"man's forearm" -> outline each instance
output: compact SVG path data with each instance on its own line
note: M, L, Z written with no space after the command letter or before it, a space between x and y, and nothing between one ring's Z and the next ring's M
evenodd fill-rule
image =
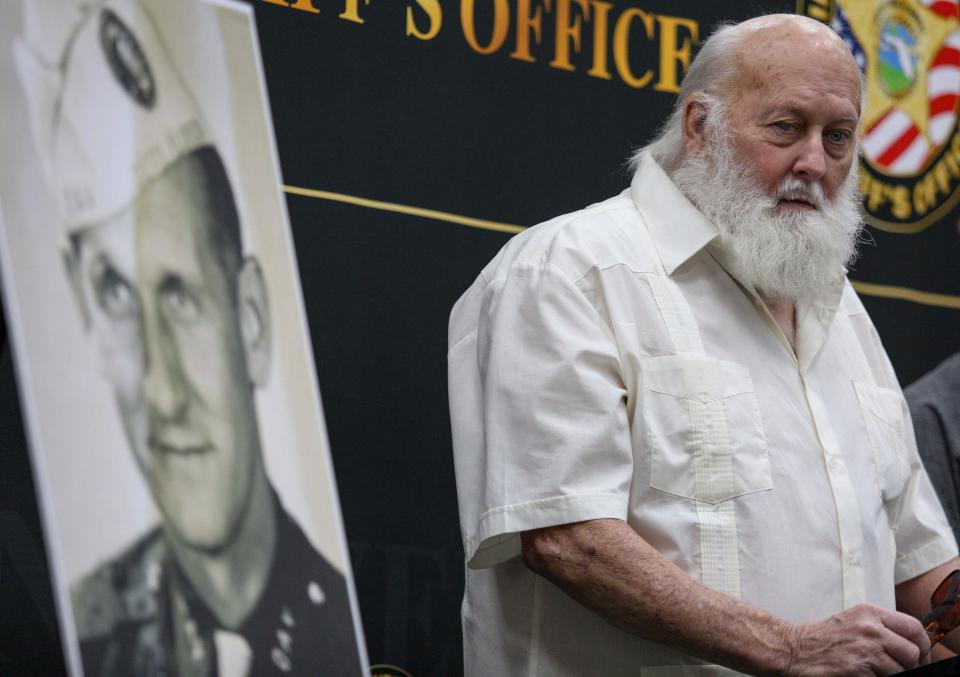
M524 560L528 567L547 578L584 605L598 612L609 621L629 632L703 658L749 672L785 672L790 659L784 635L788 632L787 626L775 616L703 586L659 554L626 524L617 520L599 520L572 525L567 529L548 529L525 533L522 539Z
M854 673L857 665L870 665L884 675L918 664L930 648L918 621L898 613L863 604L817 624L793 625L765 611L703 586L662 556L626 524L618 520L597 520L526 532L521 535L524 564L609 621L633 634L750 674L799 674Z

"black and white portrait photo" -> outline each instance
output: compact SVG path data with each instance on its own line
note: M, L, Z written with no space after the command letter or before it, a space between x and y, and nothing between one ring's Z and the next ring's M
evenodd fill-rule
M239 3L179 0L11 0L0 7L0 92L5 118L0 131L0 205L4 298L29 436L68 668L87 677L123 676L360 675L366 671L366 659L280 177L251 8Z

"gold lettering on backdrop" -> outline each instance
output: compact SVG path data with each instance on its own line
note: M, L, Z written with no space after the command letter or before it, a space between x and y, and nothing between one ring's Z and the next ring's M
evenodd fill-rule
M530 34L532 30L535 45L541 44L542 28L542 7L538 5L531 14L531 0L517 0L516 31L516 48L509 56L515 59L532 63L537 61L530 51ZM544 5L549 12L551 8L551 0L544 0Z
M633 5L618 9L612 0L460 0L460 22L464 40L474 52L487 56L500 52L513 33L513 49L508 56L514 60L535 63L550 56L549 67L570 72L581 71L589 63L588 76L606 80L618 79L629 87L638 89L650 86L657 92L676 93L691 61L694 45L699 39L699 22L690 18L657 14ZM425 42L434 39L443 28L443 0L405 0L405 34ZM262 0L268 3L317 15L324 2L335 3L343 8L338 18L362 25L361 6L371 6L371 0ZM889 190L875 187L877 202L898 205L925 202L925 187L906 197L891 186ZM959 152L949 155L949 161L932 180L942 183L960 169ZM554 37L551 55L540 53L551 48L543 44L544 34L552 29ZM656 53L649 64L640 62L638 55Z
M808 5L807 10L809 16L822 22L829 22L831 15L830 0L811 0Z
M654 90L675 93L679 92L680 81L682 77L677 68L678 64L682 65L684 74L689 67L692 55L692 46L698 39L699 27L698 22L685 18L663 15L657 15L656 19L659 25L660 57L659 61L660 69L659 81L654 86ZM687 34L678 46L679 29L684 28Z
M908 190L905 186L899 185L893 187L889 193L892 201L891 211L897 219L905 219L909 217L911 213L911 207Z
M594 30L593 35L593 60L588 75L599 78L608 80L613 78L607 67L608 25L608 16L613 4L600 0L592 0Z
M617 21L614 33L614 62L621 79L628 85L635 88L645 87L653 78L653 71L648 69L641 77L636 77L631 69L629 54L631 24L635 18L640 20L644 28L647 39L652 40L654 36L654 17L640 8L632 7L623 12Z
M575 53L579 53L581 46L581 28L583 19L589 20L589 6L586 0L556 0L557 4L555 27L555 55L549 66L573 72L575 68L570 61L570 43L572 40ZM581 14L571 19L571 2L575 2L580 9Z
M356 23L365 23L359 14L359 0L346 0L344 10L338 17ZM363 0L365 5L369 4L369 0Z
M954 137L949 146L933 166L912 186L888 182L867 172L861 173L860 184L867 209L872 213L879 209L886 209L898 220L907 220L924 216L939 206L952 192L952 184L956 179L960 179L960 135Z
M286 0L263 0L267 3L279 5L293 9L304 11L316 14L320 11L314 7L312 0L298 0L292 4Z
M415 0L416 4L425 12L429 21L429 28L424 31L418 27L414 18L413 7L408 5L406 12L406 35L416 37L422 40L429 40L434 38L440 31L442 24L442 10L438 0Z
M913 207L916 213L924 213L935 205L936 195L931 175L927 174L924 178L915 183L913 193Z
M481 46L476 36L475 15L475 0L461 0L461 23L464 36L471 48L478 53L486 55L492 54L499 50L507 38L510 26L510 11L508 0L480 0L493 3L494 23L491 39L486 46Z

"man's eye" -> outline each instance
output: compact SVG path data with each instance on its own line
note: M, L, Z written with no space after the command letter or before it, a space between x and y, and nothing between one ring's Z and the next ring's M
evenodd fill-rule
M100 277L97 288L97 293L99 304L108 315L117 319L122 319L134 316L138 311L136 294L131 286L124 278L111 268L107 268Z
M849 133L844 131L839 130L836 130L828 132L828 140L832 143L838 145L844 145L849 141L850 135Z
M779 131L788 132L792 132L796 130L796 126L793 122L782 121L774 124L774 125Z
M182 282L177 280L169 280L163 284L161 291L162 303L173 318L182 322L189 322L197 318L200 312L199 303Z

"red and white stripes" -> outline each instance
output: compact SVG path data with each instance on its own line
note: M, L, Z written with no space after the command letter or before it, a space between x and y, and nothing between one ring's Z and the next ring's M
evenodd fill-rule
M930 141L938 147L948 140L956 125L958 102L960 102L960 31L953 31L935 57L928 72L927 83L929 110L929 131Z
M926 138L906 111L896 106L891 107L864 132L862 140L862 152L871 163L892 174L909 175L921 171L936 151L949 141L956 127L960 105L960 28L949 35L928 66L927 76L928 132ZM923 3L938 13L950 12L949 17L958 18L958 0L927 0Z
M931 11L947 19L955 19L960 18L960 11L958 11L958 0L920 0L920 3Z
M906 174L918 172L924 165L930 150L929 144L911 118L898 107L891 107L864 133L862 143L862 152L872 163L894 174Z

